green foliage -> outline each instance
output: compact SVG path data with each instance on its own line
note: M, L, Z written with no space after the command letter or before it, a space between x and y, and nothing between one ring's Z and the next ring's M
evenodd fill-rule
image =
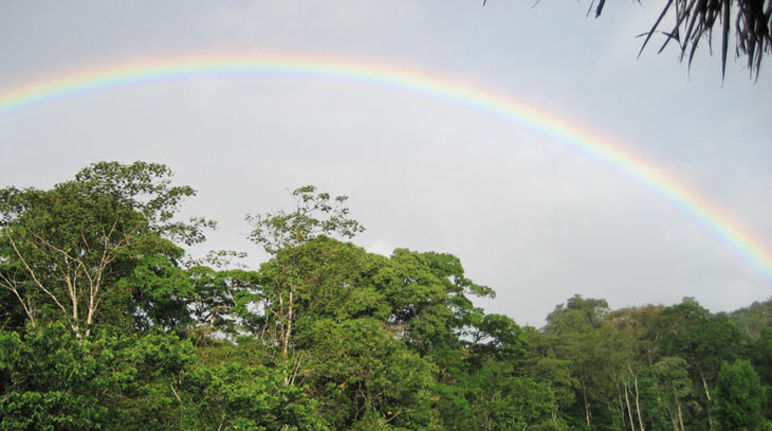
M303 345L308 346L308 370L301 378L311 385L325 405L325 414L338 429L344 429L358 422L372 423L377 418L392 426L407 429L425 429L435 420L431 407L431 400L434 370L433 365L410 350L383 327L383 323L371 318L359 318L338 322L328 319L317 320L304 336Z
M349 198L342 194L331 199L331 194L324 192L317 192L316 186L308 185L295 189L292 193L295 203L295 208L290 211L281 210L274 213L247 216L247 220L254 228L248 237L253 241L262 246L269 254L276 254L281 250L297 246L319 235L332 235L336 234L346 238L350 238L364 231L364 227L356 220L349 218L349 209L342 205Z
M567 430L568 426L562 418L555 414L558 409L556 394L549 383L539 382L530 377L513 375L511 367L506 362L488 361L485 365L474 371L451 387L447 385L441 389L446 404L441 408L444 425L447 430L489 429L527 429L550 430Z
M460 338L477 330L473 325L481 321L484 313L481 309L475 307L468 296L493 297L493 292L490 288L475 284L464 276L463 268L457 258L449 254L427 253L419 253L404 249L396 249L388 261L384 263L373 276L373 281L379 291L383 293L391 307L389 323L393 329L404 341L424 355L432 354L438 362L451 350L460 348L465 343Z
M59 430L82 429L163 429L176 422L170 387L173 377L182 372L194 359L191 346L170 335L156 334L141 336L106 331L88 340L80 340L62 324L41 327L22 338L16 332L0 332L0 372L8 376L0 397L0 429L34 430L43 429ZM142 428L135 428L136 423L143 423Z
M187 307L188 298L193 295L193 284L191 279L185 271L177 266L173 259L163 254L151 254L142 256L134 261L132 271L124 277L116 281L115 285L118 291L126 294L122 299L124 304L114 304L118 306L122 305L127 310L135 310L132 316L138 328L146 330L155 327L164 328L168 330L175 328L184 328L190 325L191 316Z
M698 405L694 406L692 423L707 429L713 421L713 398L712 393L722 362L732 361L741 355L745 355L748 349L748 341L738 330L725 314L712 314L691 298L685 298L681 303L664 309L659 318L652 325L656 331L667 336L663 337L658 348L659 354L664 357L673 356L683 358L693 385L693 399Z
M575 295L567 300L565 305L561 304L557 305L554 311L547 316L547 331L554 333L558 333L566 329L573 328L574 331L578 328L598 328L602 323L606 315L609 311L609 307L607 301L600 299L584 298L580 295Z
M49 190L7 188L0 190L0 287L12 293L21 306L30 325L34 326L42 321L67 320L74 333L80 337L88 336L95 321L115 319L116 315L105 315L100 304L107 303L116 306L127 298L126 286L117 282L123 278L132 276L138 265L150 270L169 263L162 260L178 258L182 251L169 240L179 240L187 244L203 241L202 228L213 224L199 218L188 223L172 220L183 198L195 194L189 186L172 186L170 182L171 171L163 165L139 162L129 165L102 162L92 165L79 172L73 180L58 184ZM126 316L135 311L123 309L116 314ZM161 277L154 277L157 285Z
M306 321L322 318L329 318L338 321L357 317L372 316L382 319L388 318L389 309L383 294L375 289L369 277L375 269L376 263L362 248L323 236L319 236L297 247L284 249L268 262L260 266L262 292L266 303L272 307L279 305L281 296L286 294L285 286L292 285L295 289L294 299L297 313L296 318L302 326Z
M189 318L195 321L198 334L205 337L214 332L234 336L247 332L256 333L259 329L262 319L253 312L261 302L260 283L260 274L256 271L237 269L220 270L202 265L196 265L186 271L193 289L186 298L186 309L190 312Z
M763 400L763 393L759 378L748 360L737 360L731 363L723 363L719 374L716 391L716 417L719 431L756 431L764 429L764 419L761 413L761 404Z
M762 302L755 302L749 306L737 310L731 313L730 317L740 331L752 338L757 339L761 336L761 332L765 329L772 328L772 297L766 301Z
M606 300L587 298L576 295L568 300L566 305L558 305L553 312L549 314L544 330L549 349L548 354L559 360L570 361L571 382L576 404L568 408L566 412L570 425L590 428L599 425L610 425L612 412L604 406L614 403L615 391L616 351L613 341L601 328L604 318L609 310Z
M475 307L474 298L494 297L494 291L467 278L460 260L451 254L396 249L390 257L370 254L358 246L328 236L348 238L363 229L342 205L346 197L334 198L309 186L295 190L296 208L253 217L252 239L272 254L257 270L229 265L242 252L213 252L202 260L186 257L182 246L201 241L206 221L177 222L173 217L183 199L194 193L188 186L172 186L168 167L140 162L129 165L99 163L86 168L73 179L47 190L5 188L0 191L0 429L17 430L410 430L619 430L759 429L769 416L772 379L772 334L764 303L731 314L712 314L691 298L671 307L649 306L611 310L605 300L573 296L550 313L543 329L520 327L512 318Z
M284 429L294 431L327 431L326 423L317 416L315 409L316 403L308 398L302 390L295 386L284 386L282 374L273 369L262 366L252 366L232 361L215 366L205 366L199 365L182 377L182 389L180 401L183 407L183 428L207 430L223 429L251 431L259 431Z

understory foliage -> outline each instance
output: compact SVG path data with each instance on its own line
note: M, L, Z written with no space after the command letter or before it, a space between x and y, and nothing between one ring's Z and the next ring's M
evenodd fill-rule
M772 300L727 314L713 314L688 297L675 306L643 306L611 310L605 300L573 296L549 314L545 328L520 327L511 317L488 313L474 305L475 298L493 298L494 291L467 278L460 260L451 254L396 249L389 257L373 254L347 241L363 229L344 206L346 196L333 197L308 185L293 192L294 208L248 217L252 240L269 252L269 260L246 270L228 262L245 256L235 252L214 252L202 259L187 258L183 246L204 241L204 229L214 224L204 219L180 220L177 213L184 199L195 195L191 187L173 185L171 171L164 165L140 162L128 165L98 162L50 190L4 188L0 194L0 430L554 430L769 430L772 373Z

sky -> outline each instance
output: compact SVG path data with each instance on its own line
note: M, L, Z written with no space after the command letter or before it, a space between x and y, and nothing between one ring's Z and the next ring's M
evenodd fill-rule
M496 289L497 299L478 302L489 312L508 314L519 323L540 326L553 307L575 294L607 300L612 308L648 304L674 304L689 295L713 311L729 311L772 297L772 278L689 213L619 167L601 161L572 144L487 111L443 97L356 80L285 74L232 76L213 75L132 83L58 98L0 114L0 186L45 188L69 179L81 168L100 160L163 162L173 168L176 182L193 186L199 194L184 205L181 213L216 219L221 227L210 233L206 248L243 250L251 254L246 264L256 267L267 257L246 239L245 215L291 208L288 190L310 183L332 194L348 194L352 215L368 229L353 241L371 252L388 255L395 247L451 253L460 258L470 279ZM690 68L680 62L673 46L657 56L654 44L639 57L640 37L659 12L654 2L609 4L599 20L586 14L590 2L537 2L433 0L413 1L194 1L132 2L105 0L72 2L7 0L0 4L0 98L28 85L123 63L223 54L244 58L266 54L328 59L390 70L412 71L440 82L453 81L563 120L645 160L724 212L768 253L772 248L772 73L766 60L757 83L750 79L744 60L729 60L723 82L718 58L702 48Z

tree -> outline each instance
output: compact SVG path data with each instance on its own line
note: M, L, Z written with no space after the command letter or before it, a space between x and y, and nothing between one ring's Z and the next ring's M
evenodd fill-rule
M664 357L652 366L652 371L657 380L657 383L664 399L664 403L675 431L685 431L685 400L692 392L692 386L686 368L686 361L678 357Z
M681 60L687 58L690 65L700 44L704 39L712 47L714 30L717 30L721 43L722 77L725 76L726 64L733 19L736 57L745 56L751 76L758 76L763 56L772 53L772 0L667 0L657 19L647 32L639 54L643 51L655 33L662 33L665 38L659 50L660 53L671 42L679 45ZM605 0L594 1L596 17L601 15L605 5ZM663 21L669 17L674 24L667 28Z
M324 419L318 414L316 401L312 399L299 387L284 385L283 375L278 370L232 357L228 357L224 363L216 364L197 363L181 375L178 403L181 407L181 425L178 429L261 431L266 430L310 431L324 431L328 429ZM227 345L219 345L220 350L230 351L238 350Z
M580 405L571 413L575 422L571 425L588 429L603 428L603 421L608 421L609 412L605 407L613 403L615 389L612 370L615 365L613 355L615 347L601 330L603 319L609 310L607 302L601 299L586 298L576 295L567 301L566 305L560 304L547 316L547 324L544 329L545 336L550 344L551 353L557 359L570 361L570 365L576 400Z
M763 302L755 302L749 306L734 311L730 314L730 318L743 333L755 340L759 339L762 331L766 328L772 328L772 297Z
M712 390L723 361L732 361L746 351L745 340L740 332L729 320L727 314L712 314L692 298L684 298L681 303L664 309L653 323L652 329L667 334L660 343L660 353L664 356L677 356L686 361L686 366L695 385L694 393L702 407L701 411L702 417L694 418L708 421L699 425L704 428L711 428L713 424L712 408L713 400Z
M552 415L556 402L555 394L547 383L538 382L527 376L511 376L512 369L505 363L490 362L470 377L471 382L467 383L470 387L467 396L471 406L469 418L465 424L448 423L449 429L458 430L468 429L497 430L515 429L519 430L534 429L546 431L561 431L569 429L565 423Z
M764 429L764 419L761 413L761 406L763 398L763 393L759 378L748 360L737 360L732 363L724 363L718 376L716 391L716 420L719 431L758 431Z
M644 415L644 402L645 388L643 384L646 380L645 376L648 366L652 364L653 348L653 341L647 338L649 324L659 310L654 306L636 308L632 307L613 311L607 315L602 327L603 330L614 344L613 348L614 366L614 378L616 382L622 424L628 423L632 431L645 429L645 420L649 415L648 409Z
M349 209L343 206L348 196L341 195L334 198L332 202L329 193L317 192L316 187L309 185L297 189L292 192L295 202L295 208L289 212L281 210L277 212L260 215L248 215L247 220L254 227L248 238L263 247L266 252L274 256L274 260L260 270L265 276L264 286L267 300L265 328L279 349L285 365L287 364L293 335L293 326L296 319L296 299L303 282L298 276L298 262L303 252L301 245L320 235L338 235L349 239L365 229L358 221L349 217Z
M428 361L410 349L385 328L382 322L369 316L340 321L324 318L317 320L302 335L302 345L309 350L307 382L319 399L323 401L326 415L337 429L379 429L393 426L397 429L427 429L436 421L432 407L432 390L436 368Z
M42 323L28 331L23 338L18 332L0 331L0 376L5 375L4 384L0 384L0 429L9 430L164 430L177 428L182 410L177 396L180 390L178 377L196 361L191 344L171 334L154 333L142 335L120 331L101 331L87 338L79 338L62 321L50 324Z
M272 213L247 215L247 221L253 226L253 230L249 235L250 239L265 249L269 254L274 255L281 250L299 245L319 235L338 235L346 238L350 238L364 231L364 227L356 220L348 217L350 210L342 204L349 198L342 194L332 199L328 192L317 192L316 186L308 185L295 189L292 193L295 203L295 208L289 212L282 210Z
M481 332L479 326L484 316L482 309L474 306L469 296L491 297L495 295L492 289L475 283L464 275L464 270L459 259L451 254L428 252L422 253L404 249L396 249L373 276L373 282L386 299L391 307L389 322L394 332L409 345L424 355L431 355L435 361L443 361L442 356L452 355L466 344L460 339L469 336L472 344L483 341L496 343L488 333Z
M88 337L95 321L99 319L104 304L117 305L130 294L138 294L143 287L133 286L133 291L119 285L118 281L132 273L139 261L150 267L179 258L183 251L170 241L179 240L190 245L203 241L203 228L214 224L204 219L194 219L189 222L176 221L174 217L183 199L196 193L190 186L171 186L171 170L165 165L141 162L125 165L114 162L100 162L81 170L74 179L54 186L51 190L5 188L0 190L0 287L11 293L22 307L28 323L34 327L41 320L65 320L77 337ZM124 314L134 313L133 303L127 299Z

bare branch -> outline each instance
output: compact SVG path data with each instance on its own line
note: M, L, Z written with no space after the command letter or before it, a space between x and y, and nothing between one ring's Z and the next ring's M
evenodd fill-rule
M23 255L18 248L15 241L9 233L6 230L4 233L9 240L15 253L30 275L37 286L52 299L57 306L66 314L68 313L65 308L59 301L54 294L49 291L39 280L36 275L35 271L30 267Z
M0 273L0 285L10 291L16 296L23 308L26 314L30 320L33 327L35 327L36 323L32 312L31 305L27 304L23 299L16 288L14 287L14 283L5 276L4 274Z

